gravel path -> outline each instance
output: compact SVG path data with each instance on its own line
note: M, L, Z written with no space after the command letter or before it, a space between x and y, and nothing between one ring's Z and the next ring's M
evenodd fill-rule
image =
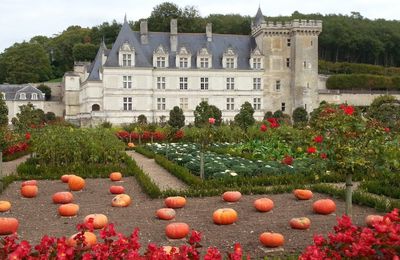
M169 189L179 190L186 189L187 185L174 176L166 170L157 164L154 159L150 159L134 151L127 151L127 154L133 158L136 162L139 167L151 178L162 191Z
M16 169L19 164L24 162L31 156L29 155L25 155L25 156L18 158L18 159L2 163L2 177L5 176L6 176L17 173L16 172Z

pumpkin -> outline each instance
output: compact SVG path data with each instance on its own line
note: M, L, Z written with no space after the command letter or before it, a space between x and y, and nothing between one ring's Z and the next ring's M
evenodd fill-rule
M310 226L311 222L309 218L305 217L301 217L299 218L292 218L289 223L291 227L291 228L296 229L308 229Z
M131 142L130 142L126 145L130 148L134 148L135 146L135 144Z
M61 181L64 183L68 183L70 177L75 175L65 174L61 176Z
M0 212L4 212L8 211L11 207L11 203L8 201L0 201Z
M278 233L268 232L263 232L259 237L260 242L265 246L268 247L278 247L283 245L284 243L284 238L282 234Z
M69 177L68 182L69 189L72 191L78 191L82 190L85 186L85 180L79 176L73 175Z
M239 191L226 191L228 192L224 192L222 196L223 200L229 202L236 202L240 200L242 195L241 194Z
M21 188L21 195L26 198L32 198L37 196L38 192L38 187L35 185L27 185L22 187Z
M267 198L261 198L254 201L254 206L258 211L263 212L267 212L274 208L274 203L271 199Z
M96 229L100 229L104 227L108 224L108 219L106 215L102 214L88 214L84 219L84 223L86 224L88 223L90 218L94 219L93 220L93 228Z
M367 226L372 227L375 223L383 221L383 216L377 215L368 215L365 219L365 221L367 225Z
M167 237L171 239L179 239L183 238L187 236L189 232L189 225L188 225L185 223L178 222L176 223L172 223L167 225L165 231Z
M170 246L162 246L163 251L168 255L169 255L173 254L178 253L180 252L178 247Z
M112 206L115 207L126 207L130 205L131 201L131 199L129 195L125 194L120 194L116 196L112 199Z
M119 172L112 172L110 175L110 180L113 181L121 181L122 177L122 174Z
M21 187L27 186L30 185L37 186L37 181L35 180L27 180L29 181L25 181L21 183Z
M313 194L311 190L301 189L295 189L293 192L293 193L297 199L302 200L308 200L312 198L313 196Z
M95 234L92 232L87 231L83 234L84 236L84 240L86 244L86 247L89 248L97 243L97 239ZM68 246L75 247L77 246L77 240L74 238L81 233L76 233L68 238L66 242Z
M319 213L317 214L322 214L326 215L335 212L336 208L336 205L334 201L330 199L322 199L315 201L313 204L313 208L314 212Z
M79 210L79 205L71 203L67 203L69 204L64 204L59 206L58 211L61 216L66 217L76 216Z
M62 204L71 203L73 200L73 194L70 192L56 192L52 197L53 203L58 204Z
M17 231L19 224L18 220L15 218L0 218L0 235L8 235L17 232Z
M173 197L167 197L164 201L166 207L171 208L181 208L185 206L186 204L186 199L183 197L179 196L175 196Z
M232 224L237 221L238 217L237 213L234 209L230 208L222 208L215 211L214 210L213 216L213 220L215 224L223 225L227 225Z
M125 193L125 190L123 186L111 186L109 190L111 194L120 194Z
M165 220L169 220L173 219L176 215L176 211L174 209L170 208L161 208L156 211L156 216L160 219Z

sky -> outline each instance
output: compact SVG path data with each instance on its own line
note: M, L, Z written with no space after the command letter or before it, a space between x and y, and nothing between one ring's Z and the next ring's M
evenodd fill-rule
M129 21L133 21L150 16L151 12L155 6L166 1L148 0L0 0L0 54L6 48L17 42L27 41L34 36L39 35L52 36L60 33L71 25L78 25L82 27L90 27L115 20L122 23L125 13ZM400 20L400 0L287 0L283 1L271 0L204 0L200 1L188 0L168 0L182 8L186 6L195 6L200 12L200 16L206 16L212 13L225 14L237 14L254 16L259 5L265 16L291 15L295 10L304 13L339 14L349 14L353 11L358 12L363 16L370 19L384 18L390 20Z

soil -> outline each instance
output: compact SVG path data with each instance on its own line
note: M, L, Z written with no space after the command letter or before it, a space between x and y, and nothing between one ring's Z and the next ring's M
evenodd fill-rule
M314 194L314 199L307 201L299 201L291 194L265 195L274 201L275 207L272 211L265 213L257 212L253 206L253 201L263 195L244 195L238 203L226 203L219 197L187 198L187 205L181 209L177 209L176 219L170 221L160 220L155 217L155 210L164 207L163 199L151 199L144 194L133 177L127 177L121 182L114 183L107 179L87 179L85 190L78 192L73 192L74 202L80 205L78 217L66 218L60 217L57 210L58 206L52 203L51 197L55 192L68 190L68 186L60 181L38 181L39 193L37 197L29 199L22 198L19 191L21 182L13 182L0 196L0 200L9 200L12 204L11 212L0 213L0 217L15 217L19 219L20 226L18 232L20 239L24 239L34 244L38 243L43 235L58 236L69 236L76 233L75 226L87 215L93 213L102 213L107 215L110 222L115 223L117 231L129 235L136 226L140 229L140 241L144 251L150 241L159 245L173 245L178 246L186 243L186 240L168 240L165 235L165 226L172 222L186 222L191 228L202 232L203 253L208 246L216 246L223 252L232 251L234 243L240 242L244 251L250 254L252 258L257 259L267 255L289 255L303 250L308 245L312 243L313 234L328 234L336 223L336 218L344 213L344 202L336 199L337 207L336 214L326 215L317 215L312 212L311 206L314 201L328 196L320 194ZM212 220L212 214L214 210L226 207L234 208L238 213L239 219L235 224L224 226L215 225ZM107 191L111 185L122 185L133 200L132 204L125 208L115 208L111 206L111 200L114 196ZM270 231L282 233L285 238L285 244L282 248L270 249L262 246L259 241L259 234ZM291 218L303 216L310 218L312 223L309 230L294 230L289 227L288 223ZM369 214L377 214L375 210L367 207L353 206L353 219L354 223L363 225L365 216Z

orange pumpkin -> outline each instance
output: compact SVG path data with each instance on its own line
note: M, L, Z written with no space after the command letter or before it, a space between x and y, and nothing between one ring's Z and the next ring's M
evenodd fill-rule
M32 198L37 196L38 192L38 187L35 185L27 185L22 187L21 188L21 195L26 198Z
M335 212L336 208L336 205L334 201L330 199L322 199L315 201L313 204L313 208L314 212L319 213L317 214L322 214L326 215Z
M274 208L274 203L271 199L267 198L261 198L254 201L254 206L258 211L263 212L267 212Z
M27 180L29 181L25 181L21 183L21 187L27 186L30 185L37 186L37 181L35 180Z
M66 174L61 176L61 181L64 183L68 183L70 177L75 175Z
M122 177L122 174L119 172L112 172L110 175L110 180L113 181L121 181Z
M120 194L116 196L112 199L112 206L115 207L126 207L130 205L131 203L131 199L129 195L125 194Z
M301 189L295 189L293 192L293 193L297 199L302 200L308 200L312 198L313 196L313 194L311 190Z
M234 209L230 208L222 208L215 211L214 210L213 216L213 220L215 224L223 225L227 225L232 224L237 221L238 217L237 213Z
M130 148L134 148L135 146L135 144L131 142L130 142L126 145Z
M100 229L104 227L108 224L108 219L106 215L102 214L89 214L84 218L84 222L85 224L88 223L90 218L94 219L93 220L93 228L96 229Z
M82 190L85 186L85 180L79 176L73 175L69 177L68 182L69 189L72 191L78 191Z
M93 232L89 232L87 231L85 232L84 233L84 239L86 246L86 248L89 248L97 243L97 239L95 234ZM76 247L77 245L77 240L74 238L81 233L76 233L68 238L66 242L68 246Z
M375 223L383 221L383 216L377 215L368 215L365 219L365 221L367 225L367 226L372 227Z
M79 205L71 203L67 203L69 204L64 204L59 206L58 211L61 216L67 217L76 216L79 210Z
M223 193L222 198L224 201L231 202L236 202L240 200L242 195L241 194L239 191L228 191Z
M308 229L310 226L311 222L309 218L305 217L301 217L299 218L292 218L289 223L291 227L291 228L296 229Z
M111 186L109 190L111 194L120 194L125 193L125 190L123 186Z
M166 206L166 207L173 208L181 208L185 206L186 204L186 199L183 197L179 196L176 196L172 197L167 197L164 202Z
M172 223L167 225L165 231L167 237L171 239L179 239L183 238L187 236L189 232L189 225L188 225L185 223L178 222L176 223Z
M170 208L161 208L156 211L156 216L160 219L165 220L169 220L173 219L176 215L176 211L174 209Z
M15 218L0 218L0 235L8 235L17 232L17 231L19 224L18 220Z
M70 192L56 192L52 197L53 203L58 204L62 204L71 203L73 200L73 194Z
M282 234L278 233L269 232L265 232L260 235L259 239L262 244L267 247L278 247L283 245L284 243L284 238Z
M8 201L0 201L0 212L5 212L9 210L10 210L11 206L11 203Z

